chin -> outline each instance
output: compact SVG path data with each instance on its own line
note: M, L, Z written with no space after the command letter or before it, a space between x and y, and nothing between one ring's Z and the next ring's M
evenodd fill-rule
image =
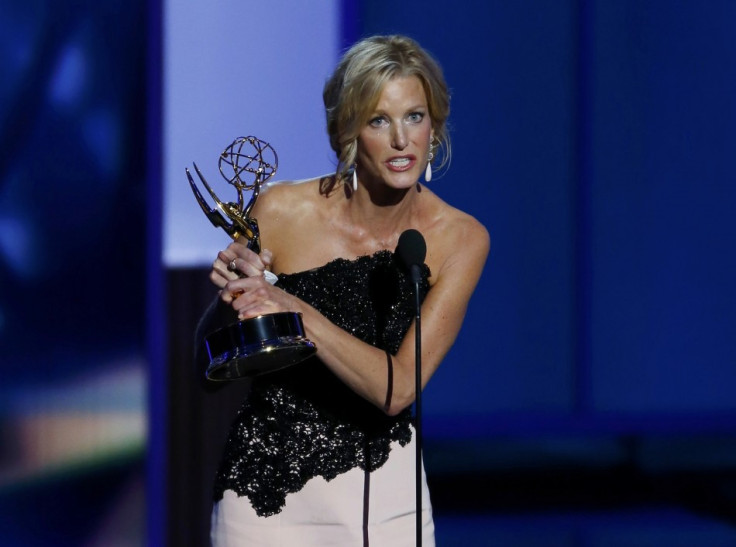
M400 189L406 189L411 188L418 182L419 178L418 174L410 172L403 173L392 173L384 178L384 183L391 188Z

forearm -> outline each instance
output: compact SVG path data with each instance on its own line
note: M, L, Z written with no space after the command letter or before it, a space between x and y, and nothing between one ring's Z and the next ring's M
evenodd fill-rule
M407 371L407 364L383 350L363 341L335 325L313 308L305 306L302 310L306 334L317 346L318 356L333 373L352 390L365 399L388 414L393 415L407 407L414 399L413 369Z

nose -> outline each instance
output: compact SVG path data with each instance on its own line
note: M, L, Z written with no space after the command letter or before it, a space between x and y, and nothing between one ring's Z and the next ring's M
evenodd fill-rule
M392 125L392 147L398 150L403 150L407 145L407 140L406 131L402 124L397 123Z

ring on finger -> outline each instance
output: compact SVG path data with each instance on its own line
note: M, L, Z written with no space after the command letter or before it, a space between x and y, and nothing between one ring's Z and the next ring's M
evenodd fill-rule
M236 265L235 260L237 259L232 259L234 260L231 260L227 267L228 270L231 271L231 272L236 270Z

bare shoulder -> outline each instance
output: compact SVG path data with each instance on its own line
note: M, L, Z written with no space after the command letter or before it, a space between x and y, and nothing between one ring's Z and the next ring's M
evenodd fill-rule
M284 181L270 182L262 187L254 208L254 216L258 218L263 217L278 218L296 216L314 206L319 196L319 178L299 181Z
M274 272L283 272L300 271L315 266L309 260L321 260L320 253L325 251L318 245L322 240L324 219L328 212L328 201L330 197L320 192L322 177L301 181L276 182L264 185L253 209L252 216L257 220L260 231L262 248L272 251Z
M431 220L427 230L428 236L428 263L433 272L435 281L445 273L455 271L459 268L476 270L479 275L484 265L490 249L490 236L486 227L473 216L445 202L434 194L434 202L432 208Z

